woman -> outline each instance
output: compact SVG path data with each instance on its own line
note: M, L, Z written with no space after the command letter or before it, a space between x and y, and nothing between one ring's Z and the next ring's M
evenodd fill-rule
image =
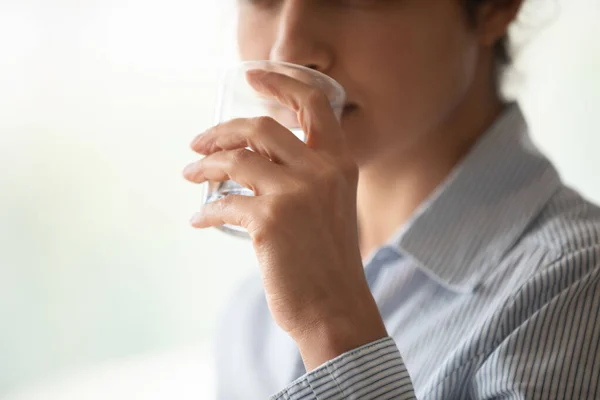
M532 146L518 105L504 103L498 91L498 77L506 58L505 35L523 0L239 0L239 49L243 60L270 59L305 65L330 75L345 87L348 98L341 124L336 121L323 95L292 79L271 73L257 73L251 77L254 87L296 110L308 138L306 145L270 118L235 120L210 129L193 140L192 148L207 157L186 167L184 174L191 182L232 179L256 191L256 198L231 196L207 206L192 218L192 226L203 228L229 223L244 226L250 233L260 266L260 277L246 283L237 293L223 322L218 345L220 399L362 399L600 399L598 342L600 333L600 211L561 183L552 165Z

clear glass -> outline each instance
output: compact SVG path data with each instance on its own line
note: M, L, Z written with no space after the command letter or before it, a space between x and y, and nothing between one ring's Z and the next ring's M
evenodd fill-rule
M301 140L305 142L305 135L300 126L295 113L291 110L283 106L274 99L268 98L254 90L247 81L246 72L257 69L277 72L294 78L321 90L327 97L336 117L340 119L342 114L345 100L345 93L343 87L332 78L318 71L302 66L283 62L265 61L246 61L227 71L224 76L220 89L215 118L216 124L236 118L247 118L261 116L270 116L289 129ZM203 185L203 205L220 199L230 194L253 196L255 194L251 190L231 181L223 182L208 182ZM227 233L244 238L249 238L246 230L242 227L230 225L223 225L218 228Z

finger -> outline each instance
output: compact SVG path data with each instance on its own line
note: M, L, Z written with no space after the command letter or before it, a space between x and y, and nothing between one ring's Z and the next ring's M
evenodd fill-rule
M213 181L220 182L228 180L233 180L239 184L254 191L256 195L269 193L283 186L286 180L286 176L281 166L270 161L257 153L247 149L242 148L233 150L219 152L211 154L200 160L190 164L185 168L183 173L185 178L191 182L197 183L201 183L205 181Z
M249 196L237 195L230 194L221 199L204 205L201 210L192 216L190 223L194 228L204 228L220 226L225 224L239 226L248 229L252 218L253 212L256 207L256 202L258 198Z
M288 160L293 160L301 156L306 150L306 146L289 130L270 117L247 118L236 119L216 125L194 139L191 145L192 149L201 154L210 154L220 151L249 147L261 155L277 163L285 164Z
M345 138L342 133L341 127L327 98L323 92L307 84L285 75L273 72L261 70L252 70L247 73L248 81L256 90L268 96L276 98L279 102L295 111L300 124L307 136L306 144L312 148L325 150L335 154L345 147Z

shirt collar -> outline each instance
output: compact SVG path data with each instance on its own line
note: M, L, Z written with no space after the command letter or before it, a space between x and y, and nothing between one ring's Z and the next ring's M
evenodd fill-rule
M519 105L513 103L507 106L503 114L482 137L466 157L447 179L417 211L406 225L392 238L391 245L410 258L431 278L451 290L467 293L475 290L490 267L497 264L506 251L514 244L560 186L559 176L551 164L537 149L528 136L528 129Z

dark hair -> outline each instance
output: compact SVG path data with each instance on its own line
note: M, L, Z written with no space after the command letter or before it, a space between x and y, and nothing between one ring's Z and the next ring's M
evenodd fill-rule
M508 36L505 35L496 42L494 46L494 51L499 65L504 66L508 65L511 61L511 57L509 51L509 47ZM493 0L466 0L467 14L470 22L474 25L477 21L476 20L478 8L481 4L487 1L495 1Z

